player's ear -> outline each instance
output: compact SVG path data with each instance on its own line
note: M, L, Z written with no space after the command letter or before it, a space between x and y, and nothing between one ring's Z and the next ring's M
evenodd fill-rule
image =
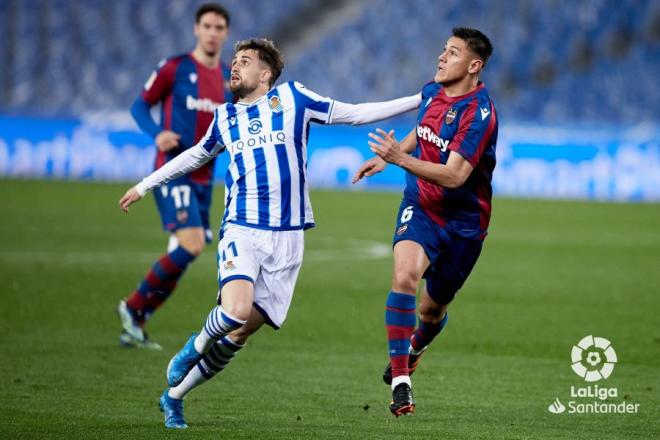
M260 76L261 81L267 84L270 84L270 80L272 76L272 71L271 73L270 69L263 69Z
M471 74L475 74L479 73L481 69L482 69L484 64L482 60L478 59L473 59L470 63L468 67L468 72Z

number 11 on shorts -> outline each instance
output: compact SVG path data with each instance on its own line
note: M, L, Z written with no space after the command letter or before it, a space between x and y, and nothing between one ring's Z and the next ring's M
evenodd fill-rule
M227 252L228 254L231 250L231 253L233 253L233 257L230 254L230 258L235 258L238 257L238 254L236 246L234 241L233 241L229 243L228 244L225 250L223 250L222 255L222 260L223 262L227 260Z

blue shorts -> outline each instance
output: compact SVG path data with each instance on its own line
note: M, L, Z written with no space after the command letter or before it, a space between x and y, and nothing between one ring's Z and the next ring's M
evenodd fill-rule
M423 247L430 262L430 265L422 277L426 280L426 289L431 298L439 304L449 304L470 274L480 254L484 240L464 238L452 231L449 226L443 227L432 220L421 207L404 199L398 212L397 223L393 239L393 245L404 240L410 240L419 244Z
M202 227L206 230L210 229L209 217L213 186L193 183L187 175L160 186L154 190L154 197L160 214L163 230L173 232L179 229L193 227Z

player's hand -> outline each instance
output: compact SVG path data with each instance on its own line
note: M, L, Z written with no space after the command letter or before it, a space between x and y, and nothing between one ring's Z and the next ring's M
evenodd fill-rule
M368 135L372 140L368 141L371 151L388 163L399 164L406 155L402 150L398 142L394 136L394 129L387 132L379 128L376 129L377 134L373 133L369 133Z
M155 141L158 148L160 152L166 152L174 149L179 147L180 135L172 131L168 130L164 130L159 133L156 137Z
M354 184L356 183L364 177L369 177L380 172L384 169L387 164L382 158L377 156L368 160L363 164L361 166L353 177L351 182Z
M136 187L134 186L126 192L122 198L119 201L120 208L127 213L129 206L143 198L138 191Z

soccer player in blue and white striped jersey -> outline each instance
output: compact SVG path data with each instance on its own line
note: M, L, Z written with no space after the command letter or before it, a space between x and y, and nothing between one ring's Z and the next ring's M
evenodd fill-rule
M422 100L420 94L385 102L351 105L318 95L296 82L288 82L272 88L283 68L281 54L271 41L263 39L253 39L237 43L232 64L230 89L239 100L236 104L226 103L217 108L206 134L198 143L144 179L121 198L120 206L125 211L149 191L179 176L191 172L222 152L230 155L230 163L226 173L225 208L218 247L218 305L210 312L200 334L194 334L170 362L167 371L169 388L161 396L160 404L165 413L167 428L186 428L181 400L192 389L222 371L249 337L265 323L276 329L284 322L292 297L303 254L303 231L314 226L306 169L307 161L306 143L311 122L326 124L361 124L379 121L417 108Z

